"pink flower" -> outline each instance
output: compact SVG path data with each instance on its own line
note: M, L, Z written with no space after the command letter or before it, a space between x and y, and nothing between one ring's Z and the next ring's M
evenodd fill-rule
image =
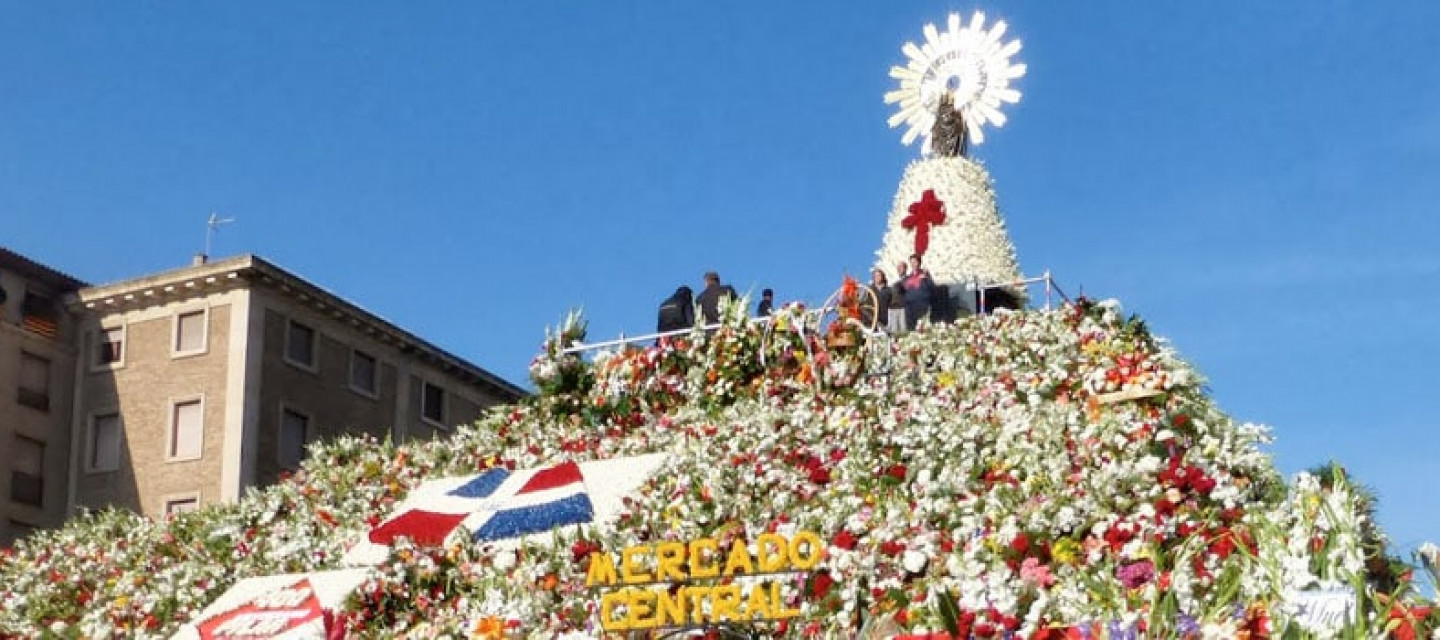
M1120 566L1115 573L1117 578L1127 589L1135 589L1151 581L1155 576L1154 563L1147 559Z
M1023 581L1030 583L1042 588L1047 588L1057 580L1050 572L1048 565L1041 564L1038 558L1032 557L1028 557L1023 562L1020 569L1020 576Z

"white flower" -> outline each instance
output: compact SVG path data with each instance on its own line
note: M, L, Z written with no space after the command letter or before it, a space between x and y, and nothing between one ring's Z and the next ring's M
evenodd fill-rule
M902 566L908 573L915 574L922 573L928 563L928 557L924 554L920 552L912 550L908 550L903 554L902 561Z
M516 566L517 560L517 556L513 550L503 550L496 554L493 561L494 568L502 572L507 572Z

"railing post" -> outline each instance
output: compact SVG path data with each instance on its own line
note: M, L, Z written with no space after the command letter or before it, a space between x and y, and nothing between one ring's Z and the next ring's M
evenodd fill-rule
M986 295L986 290L977 277L975 280L975 285L979 295L978 298L978 311L980 315L985 315L987 306Z
M1052 276L1050 270L1047 268L1044 273L1045 293L1045 309L1047 312L1051 310L1052 292Z

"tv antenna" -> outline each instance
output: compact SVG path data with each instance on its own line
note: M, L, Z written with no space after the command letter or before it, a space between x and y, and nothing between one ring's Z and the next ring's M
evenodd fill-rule
M233 218L221 218L217 213L212 212L208 218L207 225L204 248L203 257L208 259L211 249L212 239L220 225L231 223L236 220Z

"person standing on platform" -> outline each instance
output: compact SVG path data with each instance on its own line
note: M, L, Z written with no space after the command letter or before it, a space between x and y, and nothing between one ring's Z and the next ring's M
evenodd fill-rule
M901 263L896 284L887 286L883 299L885 303L886 312L885 321L885 327L890 333L897 334L904 332L906 328L905 313L905 304L903 286L903 278L906 271L905 265ZM883 279L884 275L882 270L876 269Z
M757 317L767 317L771 315L773 311L773 289L766 288L762 292L761 299L757 306Z
M867 329L888 327L888 317L892 295L892 291L883 269L875 268L871 271L872 279L867 288L874 296L864 296L861 301L861 321Z
M694 305L691 288L682 284L675 292L660 305L658 316L657 332L667 332L687 329L694 326Z
M902 284L906 317L906 326L909 331L915 329L921 317L928 314L934 293L934 283L927 271L923 269L920 254L912 254L909 260L909 274L903 277Z
M705 288L699 295L697 301L700 307L704 324L709 325L719 323L719 302L724 297L733 298L737 295L731 286L722 284L717 272L711 271L704 274Z
M904 287L906 278L908 274L908 264L905 260L897 263L897 277L892 287L892 305L898 305L900 310L898 324L893 326L894 332L899 333L905 331L909 325L906 319L905 308L905 291Z

